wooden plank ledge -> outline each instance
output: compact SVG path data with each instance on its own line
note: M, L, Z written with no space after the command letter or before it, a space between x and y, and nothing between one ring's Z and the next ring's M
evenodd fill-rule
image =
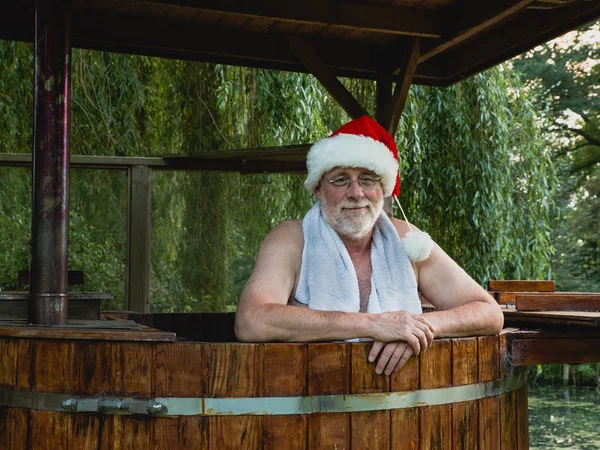
M161 331L148 327L142 326L131 320L70 320L67 325L50 327L30 324L23 320L0 320L0 336L18 338L64 339L71 340L95 340L118 341L139 341L172 342L176 341L176 333Z
M488 291L507 292L555 292L555 282L546 280L490 280L488 283Z
M85 292L68 292L68 296L69 300L79 300L83 301L90 300L114 300L114 294L107 292ZM0 294L0 301L27 301L29 297L29 292L19 291L2 291Z
M521 293L516 295L516 309L520 311L595 311L600 312L600 293L572 293L562 292L560 293Z
M518 311L514 309L504 307L503 311L506 323L522 327L538 327L542 325L559 326L600 327L600 312L564 311Z
M511 342L510 349L512 360L512 364L518 366L544 364L577 364L589 362L600 362L600 337L579 337L576 339L569 337L564 337L550 338L522 338L514 337Z

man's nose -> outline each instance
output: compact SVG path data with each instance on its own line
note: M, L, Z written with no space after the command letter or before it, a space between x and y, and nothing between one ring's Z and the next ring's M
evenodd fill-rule
M360 198L364 197L364 192L362 188L359 184L358 179L354 180L351 180L350 185L348 189L347 195L350 197L355 198Z

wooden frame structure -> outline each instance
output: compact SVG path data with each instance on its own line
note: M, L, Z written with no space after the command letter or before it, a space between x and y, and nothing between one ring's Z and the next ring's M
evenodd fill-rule
M75 47L302 72L312 72L302 59L290 51L289 36L303 38L335 76L377 79L386 72L396 81L400 81L415 37L422 41L413 82L420 84L446 86L472 75L598 17L600 6L596 1L568 0L491 0L483 2L475 0L302 0L287 2L260 0L245 2L230 0L127 0L116 2L105 0L73 0L73 43ZM17 0L2 6L0 17L0 39L33 41L34 0Z
M392 380L376 376L366 361L367 344L232 344L232 315L144 315L125 313L92 324L67 322L68 191L70 166L127 170L129 183L128 258L128 310L149 311L150 200L152 170L213 170L246 173L302 172L308 145L148 158L108 158L69 155L70 53L74 47L312 73L353 119L366 112L337 78L343 76L371 79L377 82L376 119L394 135L412 83L446 86L487 68L600 16L600 2L573 0L312 0L294 2L209 0L16 0L0 8L0 38L35 42L35 147L32 155L2 154L0 165L33 166L32 268L28 323L0 326L0 436L8 436L8 447L80 448L120 442L121 446L145 448L157 435L164 448L189 448L196 437L201 448L238 448L249 435L258 442L291 442L285 431L290 422L243 413L222 419L205 416L204 402L200 414L168 422L155 415L166 409L155 396L194 397L257 397L253 379L264 389L262 371L265 359L273 358L278 381L268 388L285 389L295 368L308 367L297 379L310 385L275 395L329 394L345 381L357 380L350 394L371 396L400 389ZM455 393L461 385L480 381L484 392L516 375L526 382L521 366L549 362L586 362L600 359L595 317L586 322L575 318L574 323L588 328L536 332L507 329L498 336L434 341L433 349L420 355L418 376L415 357L400 374L426 394L445 385ZM427 404L421 411L393 412L383 428L391 433L414 425L418 413L424 446L450 442L457 446L466 438L477 448L527 448L527 385L517 384L473 405ZM305 420L298 448L333 446L345 432L343 442L360 444L359 437L349 436L349 429L381 425L381 419L355 418L316 408L306 420L296 411L294 421ZM479 411L500 419L499 425L480 421L479 444L470 424ZM510 292L498 285L498 295L512 295L516 303L530 300L536 295ZM453 426L458 432L441 432L440 421ZM498 361L497 373L481 376L493 366L486 362ZM376 396L379 410L386 403ZM539 317L544 311L526 312ZM590 305L587 298L577 304Z

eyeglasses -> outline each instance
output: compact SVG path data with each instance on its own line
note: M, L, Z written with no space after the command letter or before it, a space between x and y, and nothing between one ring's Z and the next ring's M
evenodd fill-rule
M363 190L364 191L371 190L381 181L381 177L368 175L363 175L354 180L345 176L339 176L332 179L324 179L332 186L336 189L342 191L348 190L352 183L352 182L356 181Z

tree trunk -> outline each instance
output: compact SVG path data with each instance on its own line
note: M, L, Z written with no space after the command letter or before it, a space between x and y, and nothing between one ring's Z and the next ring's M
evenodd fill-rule
M563 371L562 378L563 386L567 386L569 382L569 371L570 367L569 364L563 364Z

